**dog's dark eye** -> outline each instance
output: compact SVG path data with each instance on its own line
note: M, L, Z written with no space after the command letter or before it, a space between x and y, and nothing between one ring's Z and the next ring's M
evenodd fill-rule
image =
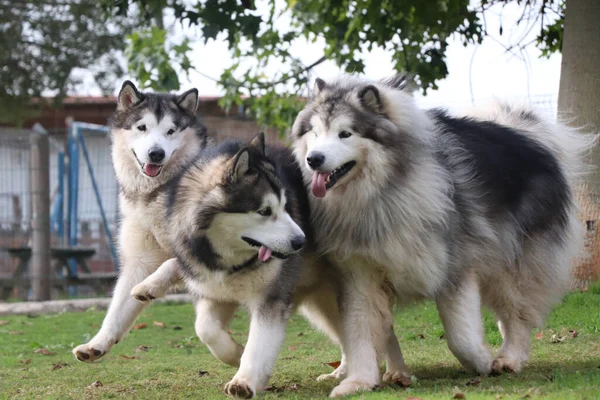
M146 126L144 125L139 125L138 128L138 130L143 132L146 131Z
M339 136L340 139L348 138L349 137L353 135L350 132L346 131L341 131L338 136Z
M174 129L170 129L167 131L167 135L171 135L175 132Z
M257 212L259 215L267 217L272 215L272 211L270 207L265 207L267 208L262 209Z

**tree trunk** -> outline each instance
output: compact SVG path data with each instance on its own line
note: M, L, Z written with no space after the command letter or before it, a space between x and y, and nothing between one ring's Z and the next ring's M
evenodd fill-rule
M558 104L559 115L565 117L569 124L575 127L581 128L586 132L600 132L600 0L567 0L566 6L562 54L562 60ZM600 194L600 168L591 178L589 184L596 204ZM598 147L592 156L592 162L596 167L600 167L600 151Z
M558 105L559 116L564 117L569 124L590 133L600 133L600 22L600 0L567 0L565 14L561 72ZM600 146L595 146L588 160L595 168L594 172L587 177L585 187L579 188L582 215L587 227L586 248L589 256L576 263L575 276L575 286L587 285L591 281L597 279L600 272L600 241L597 233L600 229Z

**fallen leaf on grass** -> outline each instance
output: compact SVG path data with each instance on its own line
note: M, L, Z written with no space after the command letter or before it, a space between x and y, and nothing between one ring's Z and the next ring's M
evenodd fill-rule
M45 348L39 348L34 351L35 354L50 355L54 355L57 353L52 352Z
M538 340L539 340L543 339L544 335L543 331L541 332L540 332L535 335L535 339Z
M420 333L417 335L418 338L424 340L422 339L426 339L425 338L424 334Z
M422 398L410 396L405 399L407 400L423 400Z
M8 333L11 335L20 335L24 333L23 331L12 331Z
M141 324L137 324L133 326L133 329L136 330L143 329L147 327L147 324L145 323L139 323Z
M478 376L479 377L475 377L477 378L472 379L466 383L466 386L476 386L480 384L482 380L482 378Z
M141 345L134 350L136 352L145 352L152 348L152 347Z
M199 370L198 375L201 377L207 375L209 375L209 372L204 370Z
M104 385L99 381L95 381L90 385L87 387L90 388L102 387Z
M464 393L456 386L453 389L454 396L452 397L455 399L465 399L466 397Z
M266 391L277 393L285 391L295 391L299 389L301 385L295 384L291 385L287 385L282 387L270 386L266 387L265 390Z
M335 369L337 369L341 364L341 362L339 361L333 361L335 362L331 362L327 363L327 364Z
M135 356L129 356L121 354L120 357L121 357L125 359L139 359L139 357Z
M570 333L571 337L576 338L578 336L578 332L575 330L569 330L569 335Z
M289 346L288 349L289 351L293 351L297 350L297 347L295 346Z
M19 363L24 364L29 364L31 363L31 359L27 359L25 360L20 360Z
M551 338L551 343L560 343L566 340L566 337L563 337L556 334L553 334Z
M0 325L4 325L10 323L10 321L6 320L0 320Z
M60 363L52 364L52 366L51 371L55 371L55 370L64 368L65 367L69 365L67 363L59 362Z
M494 397L498 400L499 400L503 398L502 395L499 394Z
M154 321L153 325L157 327L164 328L166 328L166 324L164 322Z

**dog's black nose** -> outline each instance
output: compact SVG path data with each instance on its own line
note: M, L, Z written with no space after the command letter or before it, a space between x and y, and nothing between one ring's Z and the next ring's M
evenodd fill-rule
M304 246L305 242L305 237L303 236L295 236L291 241L291 245L294 251L299 250Z
M152 148L149 152L148 154L150 161L155 162L157 163L162 161L165 157L165 153L163 149L159 148Z
M307 157L307 161L308 165L312 168L317 168L321 166L324 162L325 161L325 157L322 153L318 152L311 152Z

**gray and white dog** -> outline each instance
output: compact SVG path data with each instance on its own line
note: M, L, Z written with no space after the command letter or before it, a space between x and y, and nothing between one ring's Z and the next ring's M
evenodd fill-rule
M290 149L264 146L264 137L260 135L248 144L231 140L203 150L199 158L170 183L169 189L159 194L150 208L151 213L161 220L169 222L168 226L157 226L154 231L172 250L174 258L162 264L159 269L132 289L132 296L145 303L165 295L168 289L182 280L196 297L196 332L214 356L226 363L240 368L225 388L226 394L247 399L266 387L285 334L285 329L290 313L299 306L310 311L316 323L339 342L341 322L337 299L340 292L335 268L325 268L311 256L311 251L297 252L305 245L309 219L307 194L304 189L301 172ZM238 306L246 306L251 316L250 330L245 349L230 336L228 326Z
M194 160L209 141L206 129L195 116L198 100L198 90L192 89L180 95L153 93L141 93L131 82L125 81L118 97L118 105L111 122L112 159L120 191L119 195L121 218L118 246L121 264L121 270L107 314L97 335L88 342L73 349L73 354L81 361L92 362L102 357L125 336L144 306L130 297L130 290L159 267L163 262L172 257L168 249L154 233L168 222L157 218L149 210L150 205L169 182Z
M401 88L405 80L397 77L379 83L350 78L329 82L317 80L314 97L296 119L293 128L293 150L302 167L305 183L310 191L311 220L318 252L327 255L344 274L342 305L344 325L342 343L347 360L347 376L330 394L335 397L373 388L379 382L378 357L386 346L388 327L392 324L391 305L425 298L436 300L450 350L465 367L482 374L507 370L519 372L529 357L531 329L541 325L554 304L560 300L568 285L573 258L581 252L582 226L576 216L575 184L583 169L579 158L596 137L585 137L559 124L547 123L530 111L502 105L477 117L454 117L441 110L424 111L417 108L411 95ZM495 358L485 345L481 313L482 304L494 311L504 341Z

